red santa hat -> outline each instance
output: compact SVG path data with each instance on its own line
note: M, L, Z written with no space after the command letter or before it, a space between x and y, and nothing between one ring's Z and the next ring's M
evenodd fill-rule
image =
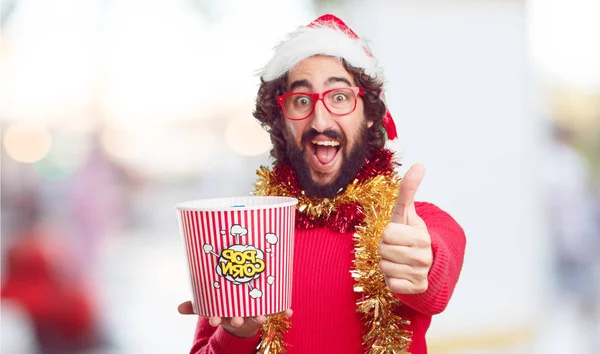
M282 76L298 63L307 58L316 55L326 55L345 59L351 66L364 69L365 73L383 84L383 71L369 49L367 43L361 39L339 18L331 14L326 14L316 19L307 26L303 27L289 34L287 39L280 43L275 49L275 54L259 74L264 81L271 81ZM397 136L395 124L387 109L383 119L383 124L389 140L394 140Z

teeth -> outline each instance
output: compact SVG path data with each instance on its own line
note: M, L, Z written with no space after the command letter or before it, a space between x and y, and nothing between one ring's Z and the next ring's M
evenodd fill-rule
M327 146L339 146L340 144L339 142L335 141L313 141L312 143L316 145Z

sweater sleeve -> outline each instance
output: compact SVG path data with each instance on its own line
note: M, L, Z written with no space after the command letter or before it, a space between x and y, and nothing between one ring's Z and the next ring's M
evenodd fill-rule
M399 300L404 304L418 312L429 315L439 314L445 309L451 297L459 277L463 262L466 240L464 232L458 223L448 214L433 204L420 202L415 202L416 213L422 218L426 225L431 238L431 243L433 254L433 263L428 276L428 289L422 294L396 294Z
M259 334L251 338L239 338L229 333L220 326L215 328L210 325L207 318L199 316L193 345L189 354L227 354L231 353L242 354L255 354L260 338Z

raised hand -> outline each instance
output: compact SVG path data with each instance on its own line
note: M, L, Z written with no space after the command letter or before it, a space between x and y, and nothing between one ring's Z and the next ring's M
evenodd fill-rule
M229 318L213 317L209 317L209 323L214 327L221 325L226 331L238 337L245 338L250 338L255 336L263 323L267 320L267 316L258 316L256 317L249 317L245 318L241 317L233 317ZM178 306L178 310L180 314L189 315L194 314L193 311L191 302L187 301ZM293 313L290 308L282 313L285 316L290 317Z
M379 265L380 269L384 275L385 281L392 292L403 294L416 294L425 292L428 287L428 274L433 262L433 254L431 246L431 239L424 221L417 215L414 203L414 198L426 171L422 164L414 164L406 173L400 184L398 195L390 222L384 230L378 250L381 259Z

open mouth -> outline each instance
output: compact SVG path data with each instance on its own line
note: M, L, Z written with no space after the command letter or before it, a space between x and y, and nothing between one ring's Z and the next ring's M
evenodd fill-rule
M338 159L341 148L341 143L333 139L329 138L326 140L312 140L309 147L312 153L312 157L310 165L315 170L319 172L325 173L334 171L336 167L336 163Z

